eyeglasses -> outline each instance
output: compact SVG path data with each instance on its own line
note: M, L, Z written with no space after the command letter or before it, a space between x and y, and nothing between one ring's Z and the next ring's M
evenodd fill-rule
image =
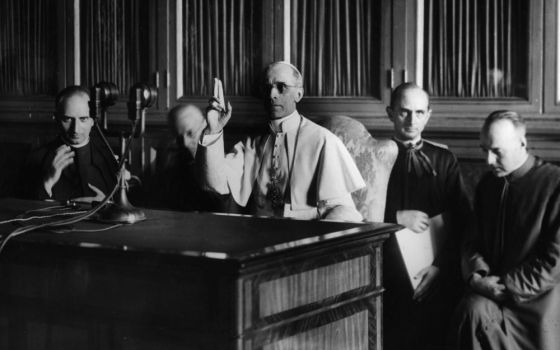
M279 93L282 94L289 88L294 87L301 87L297 85L290 85L286 83L282 82L277 82L273 83L264 83L263 86L263 91L267 93L271 91L275 87Z

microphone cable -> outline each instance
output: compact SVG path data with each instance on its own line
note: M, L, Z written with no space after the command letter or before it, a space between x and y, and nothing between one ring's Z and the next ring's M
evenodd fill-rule
M8 241L13 238L28 232L38 229L50 227L56 227L70 225L86 219L92 216L104 207L107 202L111 199L118 189L123 173L121 169L127 159L127 156L129 152L133 137L132 137L136 132L139 119L135 119L132 128L131 134L126 143L124 153L118 165L118 174L116 183L111 192L105 196L103 200L89 210L75 217L66 219L21 227L11 232L4 238L0 244L0 255Z

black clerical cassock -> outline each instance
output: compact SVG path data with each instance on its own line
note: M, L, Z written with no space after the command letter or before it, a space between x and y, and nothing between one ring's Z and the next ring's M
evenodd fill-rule
M95 192L87 185L91 184L106 194L111 191L116 182L116 178L118 167L117 162L111 153L97 137L91 137L89 143L79 148L71 148L74 152L74 163L64 169L59 180L52 188L52 196L48 195L43 186L43 177L47 167L52 163L57 148L63 144L63 140L58 138L46 145L32 152L29 157L23 174L26 197L36 199L45 199L50 198L61 201L75 198L95 196Z
M445 214L446 235L434 253L435 257L433 264L440 268L439 289L421 302L412 301L413 290L395 237L391 237L385 245L384 266L384 282L386 290L384 297L385 349L421 349L429 344L441 344L444 340L445 326L461 293L461 278L459 263L459 248L462 232L470 215L470 205L465 192L456 158L445 146L422 140L415 144L407 144L397 141L399 152L390 176L387 194L385 221L396 223L396 215L398 210L416 210L424 212L430 217Z

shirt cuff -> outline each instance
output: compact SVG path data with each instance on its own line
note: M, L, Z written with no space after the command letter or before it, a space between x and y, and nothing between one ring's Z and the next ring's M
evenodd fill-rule
M359 222L363 221L363 217L356 208L350 193L336 198L320 201L318 207L319 212L321 217L325 219L341 221L346 221Z
M341 205L346 206L354 207L355 209L355 205L354 202L350 193L348 193L344 195L343 196L326 200L323 200L322 203L324 207L333 207Z
M221 138L223 134L223 130L218 133L214 134L205 134L200 141L200 145L204 147L210 146L211 145L215 143Z

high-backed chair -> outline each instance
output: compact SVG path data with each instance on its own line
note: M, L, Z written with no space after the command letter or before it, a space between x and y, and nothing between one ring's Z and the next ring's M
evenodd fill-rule
M366 187L353 193L353 198L357 208L360 212L366 221L371 221L382 222L384 218L387 189L390 174L398 153L398 149L396 143L392 140L387 139L381 140L377 140L372 137L363 124L347 116L329 116L322 119L319 123L339 137L343 142L352 156L366 183Z

